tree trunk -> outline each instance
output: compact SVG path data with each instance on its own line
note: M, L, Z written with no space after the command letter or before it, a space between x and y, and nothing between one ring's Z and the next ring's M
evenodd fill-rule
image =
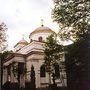
M49 72L49 84L51 84L51 74Z

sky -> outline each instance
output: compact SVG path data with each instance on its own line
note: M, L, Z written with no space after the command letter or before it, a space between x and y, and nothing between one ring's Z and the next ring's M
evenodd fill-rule
M7 37L8 41L8 46L9 50L12 50L14 45L22 39L24 35L24 39L26 39L29 43L29 41L28 37L31 32L37 28L41 26L41 19L45 20L44 21L43 24L44 22L44 26L46 26L50 28L56 32L58 31L58 27L57 23L53 22L53 19L51 17L51 13L53 6L53 1L51 0L0 0L0 23L3 22L5 23L8 29L7 31L8 39Z

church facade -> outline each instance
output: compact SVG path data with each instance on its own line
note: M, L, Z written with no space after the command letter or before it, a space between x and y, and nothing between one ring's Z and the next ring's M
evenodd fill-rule
M3 65L3 84L7 82L7 81L11 81L9 82L14 83L19 82L21 87L25 87L25 83L28 82L30 82L31 78L30 76L31 72L31 66L33 65L35 72L35 78L36 88L44 88L48 86L49 82L49 77L48 73L45 72L45 68L43 67L44 59L44 46L43 48L44 42L42 41L45 41L48 36L52 34L57 34L54 31L47 27L45 27L42 25L43 26L39 27L32 32L30 33L29 37L30 41L29 43L25 40L23 39L17 43L14 47L15 50L8 55ZM58 66L56 69L56 71L58 78L56 80L57 85L60 86L66 86L66 82L65 69L60 70L59 65ZM62 61L64 61L64 57L62 53ZM58 71L59 73L59 74L57 73ZM19 72L19 76L18 74ZM52 75L51 78L52 79ZM52 84L52 80L51 81ZM64 79L61 79L62 78Z

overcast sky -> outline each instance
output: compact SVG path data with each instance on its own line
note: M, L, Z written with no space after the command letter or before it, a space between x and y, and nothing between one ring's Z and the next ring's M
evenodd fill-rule
M26 38L28 41L28 36L30 32L31 32L35 29L41 25L41 19L44 19L44 26L46 26L57 32L58 30L58 26L55 22L54 24L53 21L51 18L51 11L53 7L53 3L52 0L0 0L0 23L3 22L7 25L8 31L7 30L8 38L9 49L12 49L15 44L22 39L24 33L25 40Z

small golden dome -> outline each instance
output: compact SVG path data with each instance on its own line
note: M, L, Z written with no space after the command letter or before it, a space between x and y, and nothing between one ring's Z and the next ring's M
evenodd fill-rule
M15 47L19 44L26 45L28 45L28 42L25 40L23 39L19 41L14 47Z
M27 41L23 39L24 40L19 41L18 44L28 44L28 42Z

